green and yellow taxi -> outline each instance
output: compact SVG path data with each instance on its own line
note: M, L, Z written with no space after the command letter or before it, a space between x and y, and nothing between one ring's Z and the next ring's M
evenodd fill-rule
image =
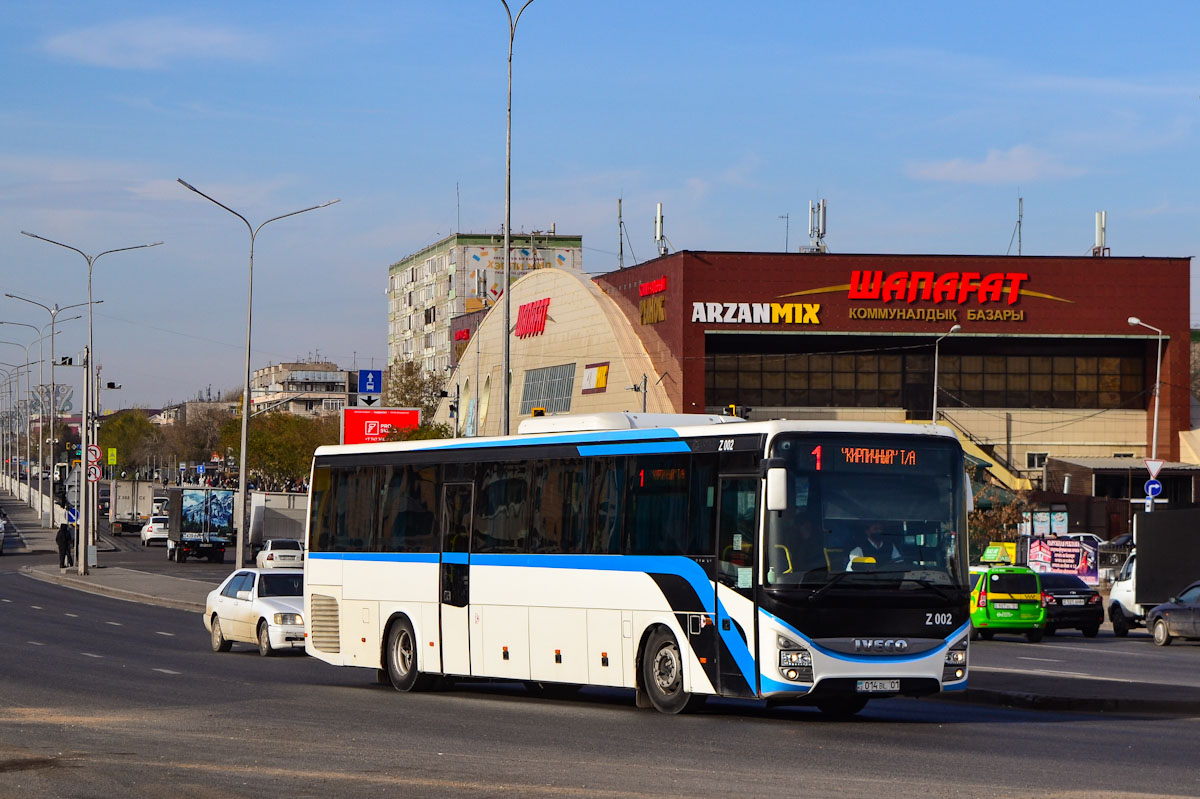
M1031 643L1040 641L1044 633L1046 618L1039 576L1034 570L1021 566L986 566L971 568L972 591L971 596L971 638L991 639L996 632L1008 632L1023 633Z

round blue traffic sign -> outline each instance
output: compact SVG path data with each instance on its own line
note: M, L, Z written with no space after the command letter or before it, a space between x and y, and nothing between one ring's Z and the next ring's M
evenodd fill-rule
M1160 495L1163 487L1161 482L1156 479L1151 479L1146 481L1144 488L1146 496L1151 497L1156 497Z

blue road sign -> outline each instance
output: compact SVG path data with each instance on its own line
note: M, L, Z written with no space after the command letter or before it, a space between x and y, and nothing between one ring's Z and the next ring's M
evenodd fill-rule
M73 507L68 509L67 514L67 521L72 524L76 523L78 519L78 512L76 508Z
M382 385L382 370L359 370L358 394L380 394Z
M203 464L198 464L197 467L197 472L200 476L201 475L205 474L205 465Z
M1160 495L1163 487L1161 482L1156 479L1149 479L1144 486L1146 496L1152 498Z

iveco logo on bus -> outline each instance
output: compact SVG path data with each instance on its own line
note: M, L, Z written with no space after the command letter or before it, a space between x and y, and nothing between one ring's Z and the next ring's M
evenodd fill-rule
M903 639L863 639L855 638L854 642L855 652L871 654L885 654L904 653L908 647L908 642Z

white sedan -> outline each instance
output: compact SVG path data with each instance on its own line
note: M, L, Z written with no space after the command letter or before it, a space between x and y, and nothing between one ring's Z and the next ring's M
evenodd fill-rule
M302 567L304 558L304 551L300 541L293 539L268 539L265 543L264 548L256 555L256 565L260 568L297 568Z
M156 541L160 541L165 545L168 539L168 531L169 517L165 516L152 516L148 522L143 526L140 535L142 546L146 546Z
M213 652L229 652L233 642L256 643L261 656L271 656L279 649L304 648L303 595L303 571L295 569L268 569L247 568L235 571L207 596L203 620L211 636Z

